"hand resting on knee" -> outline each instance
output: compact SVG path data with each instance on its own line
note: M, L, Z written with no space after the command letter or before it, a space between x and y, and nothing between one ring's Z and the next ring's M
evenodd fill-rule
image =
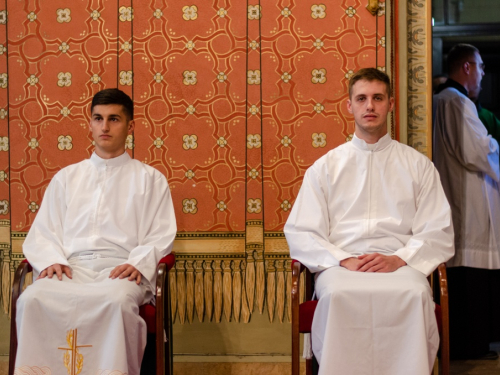
M135 280L137 285L139 285L141 281L142 276L140 272L133 266L129 264L123 264L114 268L110 273L109 278L115 279L118 278L122 279L128 276L128 280L131 281Z
M41 272L36 280L41 279L47 277L52 279L53 275L56 274L58 279L62 281L62 274L66 274L67 277L71 279L72 278L72 274L70 266L58 264L53 264L45 269Z

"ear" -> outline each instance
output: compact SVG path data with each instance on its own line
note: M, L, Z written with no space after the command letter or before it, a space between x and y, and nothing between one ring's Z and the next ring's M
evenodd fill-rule
M389 112L392 112L394 108L394 104L395 102L394 97L390 97L390 105Z
M348 112L352 114L353 113L352 108L352 104L350 99L348 99L347 102L347 106Z
M130 120L128 124L128 134L132 134L133 130L134 132L135 126L135 120Z
M464 62L464 63L462 67L463 70L466 75L469 75L471 70L470 67L470 63L468 62Z

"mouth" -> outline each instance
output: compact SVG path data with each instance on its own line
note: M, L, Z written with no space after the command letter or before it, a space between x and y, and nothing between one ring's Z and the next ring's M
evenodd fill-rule
M102 139L108 139L112 137L109 135L103 134L98 137Z
M363 118L368 119L376 119L377 117L377 115L373 114L366 114L368 115L364 115Z

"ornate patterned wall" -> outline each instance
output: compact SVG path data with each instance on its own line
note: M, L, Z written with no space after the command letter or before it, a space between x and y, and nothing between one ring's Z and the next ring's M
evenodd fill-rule
M225 319L248 322L253 311L267 312L270 320L290 320L288 292L291 281L289 252L282 231L306 170L318 157L352 137L354 123L346 108L348 78L355 70L372 65L385 70L385 3L372 15L360 0L259 0L168 1L94 0L90 1L36 0L24 1L6 0L0 14L0 216L2 263L2 303L7 311L12 273L22 257L22 242L35 217L48 182L60 168L88 157L94 148L88 129L89 107L93 93L106 87L119 87L134 97L137 129L126 145L133 157L162 171L171 185L179 232L174 248L178 258L171 286L174 313L179 322Z

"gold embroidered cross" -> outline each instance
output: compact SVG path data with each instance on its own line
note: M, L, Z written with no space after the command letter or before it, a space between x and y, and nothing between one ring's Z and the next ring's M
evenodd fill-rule
M66 339L69 347L67 348L59 347L58 349L66 351L63 358L64 364L67 369L69 375L78 375L82 371L83 365L83 355L78 352L78 348L88 347L92 347L92 345L77 345L77 329L68 331Z

